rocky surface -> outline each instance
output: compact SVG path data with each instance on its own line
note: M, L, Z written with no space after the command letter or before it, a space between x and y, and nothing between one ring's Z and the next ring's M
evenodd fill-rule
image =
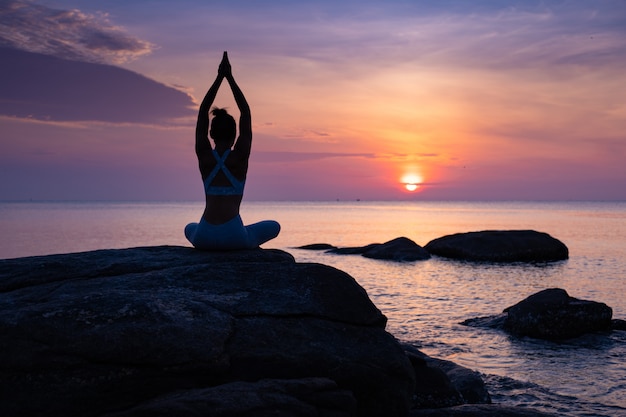
M175 416L194 417L240 417L244 416L257 417L273 417L278 416L345 417L354 416L356 412L356 401L351 391L339 389L334 381L323 378L305 378L301 379L268 379L252 382L239 381L205 388L183 390L146 401L129 409L106 414L102 417L171 417Z
M552 340L559 340L577 337L590 332L605 331L618 326L614 325L620 321L612 321L612 309L604 303L577 299L570 296L565 290L557 288L550 288L539 292L530 296L516 304L505 309L503 314L466 320L463 324L478 327L487 327L501 329L516 335Z
M311 416L404 416L410 408L415 381L414 371L401 346L384 329L386 319L351 276L326 265L295 263L291 255L281 251L259 250L232 252L203 252L181 247L152 247L4 260L0 264L0 415L154 416L159 415L263 416L268 415Z
M549 262L567 259L569 255L567 247L560 241L545 233L529 230L507 230L499 231L485 231L461 233L440 237L429 242L423 248L432 254L443 257L468 261L489 262Z
M370 301L365 291L349 275L326 265L296 263L290 254L276 250L255 250L228 252L203 252L188 248L164 246L34 257L0 261L0 415L14 416L157 417L176 416L249 417L290 416L315 417L475 415L544 416L529 409L518 411L493 405L480 374L450 362L429 357L409 345L399 343L384 330L386 318Z

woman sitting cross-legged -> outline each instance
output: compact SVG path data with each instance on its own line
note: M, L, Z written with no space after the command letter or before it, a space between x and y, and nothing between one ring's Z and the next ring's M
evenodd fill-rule
M219 66L217 78L209 89L200 105L196 130L196 153L198 158L200 171L204 185L206 206L199 223L190 223L185 228L185 235L195 248L207 250L230 250L255 248L277 236L280 231L279 222L268 220L244 226L239 212L244 190L252 141L252 130L250 108L243 94L234 79L226 51L223 58ZM212 105L221 84L225 78L228 83L240 112L239 136L235 142L237 126L234 118L223 109L215 108L211 110L213 117L210 124L210 135L216 146L212 148L208 137L209 131L209 109Z

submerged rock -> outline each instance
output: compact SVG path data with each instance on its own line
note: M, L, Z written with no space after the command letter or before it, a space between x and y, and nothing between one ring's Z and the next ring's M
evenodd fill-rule
M341 255L355 255L353 254L363 255L367 251L373 248L377 247L381 245L380 243L372 243L364 246L352 247L340 247L332 249L327 252Z
M431 241L423 247L433 255L449 258L462 260L484 262L547 262L563 260L568 258L568 249L563 243L547 234L531 230L506 230L504 231L485 231L462 233L444 236Z
M504 330L504 324L507 318L507 313L497 314L499 315L480 317L467 319L459 324L471 327L484 328L489 328L501 330Z
M91 416L202 415L237 416L241 415L402 416L408 413L414 387L414 371L401 346L384 330L386 318L370 301L365 291L348 274L326 265L295 263L292 256L284 252L259 249L233 252L203 252L189 248L167 246L0 260L0 415L72 415Z
M570 296L565 290L557 288L543 290L530 296L516 304L505 309L503 314L466 320L462 324L475 327L485 327L501 329L518 336L525 336L550 340L559 340L577 337L587 333L609 330L616 325L612 319L612 309L604 303L577 299Z
M336 249L336 247L332 245L325 243L316 243L314 244L310 244L297 247L294 249L313 250L329 250Z

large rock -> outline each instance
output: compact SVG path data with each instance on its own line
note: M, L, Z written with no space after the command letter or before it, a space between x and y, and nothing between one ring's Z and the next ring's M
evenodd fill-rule
M434 239L423 247L433 255L455 259L484 262L548 262L568 259L568 249L563 243L547 234L531 230L510 230L506 231L484 231L453 234Z
M0 261L0 415L153 416L158 409L173 410L159 415L237 415L406 416L414 386L414 374L410 363L397 341L384 330L386 319L370 301L365 291L348 275L332 267L316 264L297 264L287 252L259 250L232 252L201 252L187 247L161 247L110 250ZM238 400L236 393L248 393Z
M604 303L577 299L568 295L565 290L557 288L543 290L530 296L516 304L505 309L503 313L495 316L475 318L466 320L462 324L474 327L484 327L504 330L518 336L525 336L550 340L559 340L577 337L587 333L610 330L616 328L615 321L612 321L612 309Z

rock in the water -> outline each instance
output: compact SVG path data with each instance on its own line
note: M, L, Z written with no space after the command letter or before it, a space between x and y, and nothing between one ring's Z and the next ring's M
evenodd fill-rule
M510 230L508 231L487 231L460 233L441 237L433 240L424 247L431 254L443 257L462 260L484 262L548 262L568 259L568 248L560 241L547 234L531 230Z
M504 328L504 324L507 318L508 314L504 313L497 315L493 316L489 316L467 319L459 324L471 327L484 328L489 328L503 330Z
M603 303L576 299L569 296L565 290L557 288L552 288L541 291L512 306L505 309L507 316L504 322L504 328L514 334L538 338L555 340L572 338L591 332L607 330L611 327L612 309Z
M413 241L405 237L400 237L384 243L370 248L363 252L362 256L374 259L378 259L400 261L408 261L425 260L431 257L430 253Z
M336 249L336 247L332 245L324 243L317 243L313 244L309 244L297 247L294 249L313 250L329 250Z
M617 330L619 321L611 320L612 314L612 309L604 303L576 299L569 296L565 290L556 288L541 291L530 296L515 305L506 308L502 314L493 316L468 319L460 324L473 327L492 328L503 330L518 336L525 336L550 340L559 340L577 337L587 333L610 330Z
M185 410L185 415L204 415L203 393L247 390L256 380L283 380L259 386L268 393L259 406L253 393L247 398L251 405L239 415L274 415L258 412L292 400L309 410L307 415L351 415L351 398L355 398L356 416L400 416L407 415L415 380L410 362L395 339L384 330L386 319L369 299L365 291L349 275L326 265L294 263L292 255L279 251L257 250L230 252L207 252L181 247L151 247L3 260L0 266L0 415L64 415L101 416L125 410L137 410L132 416L152 415L158 404L166 404L173 410ZM227 407L244 406L240 402Z
M367 258L383 260L404 261L408 261L425 260L431 257L430 253L413 241L405 237L400 237L384 243L372 243L364 246L356 247L351 247L335 248L328 251L330 253L345 255L359 254Z
M361 255L367 251L380 245L380 243L372 243L364 246L352 247L340 247L332 249L327 252L341 255L352 255L356 254Z

